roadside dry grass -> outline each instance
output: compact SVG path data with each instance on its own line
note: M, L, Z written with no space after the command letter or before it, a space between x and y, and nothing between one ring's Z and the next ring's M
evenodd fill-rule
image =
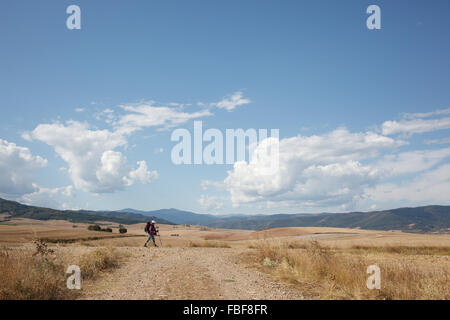
M93 250L86 248L76 257L63 253L58 250L53 250L48 248L46 243L39 240L35 241L36 249L24 248L19 248L13 249L4 247L0 249L0 300L51 300L74 299L80 295L79 291L67 289L66 284L67 277L66 272L67 267L76 260L81 269L83 280L90 280L94 279L103 271L119 266L122 255L112 248L100 248Z
M406 246L402 245L398 246L373 246L353 245L349 251L358 252L385 253L397 254L406 255L439 255L450 256L450 247L436 246Z
M303 289L307 289L312 298L327 299L450 299L450 272L448 263L425 263L416 259L406 259L402 252L431 252L429 248L405 249L407 248L387 249L398 254L393 258L385 254L386 248L382 248L377 251L372 247L367 250L358 247L359 254L349 253L323 246L315 241L310 242L305 248L297 249L291 249L289 243L260 241L251 245L257 249L254 253L261 269L284 281L297 285ZM367 267L374 264L378 265L381 270L381 290L367 290L366 283L368 276Z
M82 254L79 260L79 266L82 271L83 279L93 279L97 277L101 272L106 270L111 269L118 267L121 259L121 256L115 248L98 248L92 251Z
M301 240L303 241L286 241L286 240L281 242L279 241L278 240L277 244L281 244L282 242L282 246L288 249L306 249L310 247L310 245L311 241ZM255 240L253 241L247 241L247 243L246 247L250 249L260 249L262 245L262 243L270 243L266 240L263 242Z
M189 241L187 244L188 247L192 247L215 248L230 248L230 245L225 242L213 241Z
M12 250L4 248L0 250L0 300L33 300L37 299L44 300L53 300L74 298L75 292L68 290L65 286L65 275L64 264L60 257L56 256L50 251L36 251L17 249Z

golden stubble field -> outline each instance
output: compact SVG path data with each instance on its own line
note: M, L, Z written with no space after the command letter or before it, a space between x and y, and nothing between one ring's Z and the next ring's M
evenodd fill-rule
M216 288L200 296L183 296L185 286L191 286L188 279L181 277L176 281L172 281L167 289L169 293L160 296L176 299L191 298L223 298L225 291L232 298L233 289L243 298L281 299L450 299L450 234L411 234L394 231L378 231L337 228L280 228L258 231L217 229L200 226L180 226L159 225L163 248L142 248L146 238L143 224L125 226L128 231L125 235L118 234L118 224L101 221L102 227L112 227L113 233L91 231L87 230L88 225L63 221L38 221L26 219L13 219L0 225L0 299L74 299L90 297L99 287L109 288L94 296L100 299L112 298L107 292L115 292L114 284L107 281L118 273L130 281L122 285L132 288L140 282L138 273L147 272L146 263L150 260L161 263L167 274L188 268L194 273L202 274L209 278L207 285ZM246 293L266 289L262 287L247 290L245 277L239 282L216 280L217 286L212 279L220 279L223 267L230 262L227 270L237 278L248 272L256 277L255 283L270 283L274 281L284 288L281 292L289 292L289 296L278 295L268 296ZM86 288L80 292L68 292L65 288L65 268L74 263L84 266ZM381 268L382 289L369 291L366 286L368 265L377 265ZM41 239L49 253L36 252L36 239ZM119 298L134 299L135 287L130 295L123 293ZM127 270L136 270L134 275L128 275ZM171 296L169 292L179 292L178 296ZM185 261L193 258L194 263Z

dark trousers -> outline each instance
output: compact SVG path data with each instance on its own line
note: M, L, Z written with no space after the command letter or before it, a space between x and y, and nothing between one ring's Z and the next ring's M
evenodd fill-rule
M153 242L154 246L156 246L155 237L155 235L150 233L148 234L149 236L145 244L146 246L147 244L151 239Z

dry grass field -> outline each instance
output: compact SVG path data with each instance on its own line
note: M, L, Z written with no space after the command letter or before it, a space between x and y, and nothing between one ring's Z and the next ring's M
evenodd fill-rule
M410 234L398 232L332 228L281 228L259 231L216 229L198 226L160 226L161 239L156 239L164 248L142 248L145 241L144 224L125 226L129 231L124 235L118 234L118 224L98 222L113 229L112 233L87 230L87 224L75 224L65 221L39 221L23 219L13 219L0 223L0 299L450 299L450 235L428 234ZM79 265L82 271L83 287L81 291L68 290L65 286L67 266ZM378 265L381 270L381 290L369 290L366 286L368 265ZM147 289L155 283L163 283L156 293Z
M118 234L118 225L113 223L101 222L103 227L110 227L116 230L114 234L103 232L93 232L87 230L88 224L72 223L65 221L58 220L46 221L42 221L26 219L13 219L5 223L0 223L0 244L17 245L28 243L34 239L43 239L49 242L60 243L78 242L82 240L94 240L106 238L126 237L139 235L130 233L123 235Z

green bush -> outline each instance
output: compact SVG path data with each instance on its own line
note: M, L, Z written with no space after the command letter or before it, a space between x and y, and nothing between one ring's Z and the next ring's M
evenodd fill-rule
M119 230L120 233L123 234L127 233L127 229L123 227L122 226Z
M88 225L88 230L93 231L101 231L101 227L98 225L90 225L89 227Z
M94 231L111 232L111 233L113 232L112 228L108 227L106 228L102 228L98 225L90 225L89 227L88 225L88 230Z

